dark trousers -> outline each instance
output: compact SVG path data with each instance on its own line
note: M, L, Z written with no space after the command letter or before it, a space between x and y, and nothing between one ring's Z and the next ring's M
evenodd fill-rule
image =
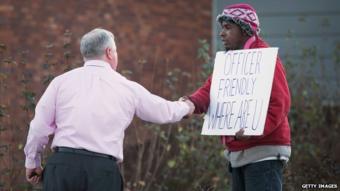
M123 185L121 175L117 165L116 161L111 159L95 156L91 156L74 153L70 153L56 152L58 153L53 153L51 157L49 158L43 173L43 190L46 191L123 191Z
M282 181L283 165L284 163L280 160L266 160L268 161L263 161L250 164L241 167L235 168L228 168L232 176L232 191L282 191Z

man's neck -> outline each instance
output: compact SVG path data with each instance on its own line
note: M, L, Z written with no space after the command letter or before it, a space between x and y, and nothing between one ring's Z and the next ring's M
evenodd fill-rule
M114 68L113 66L107 59L103 58L92 58L88 59L84 58L84 62L97 60L100 61L104 62L110 66L113 70L116 70L115 66Z
M242 48L243 49L249 49L252 44L256 41L256 36L255 35L250 37L245 41L245 42Z

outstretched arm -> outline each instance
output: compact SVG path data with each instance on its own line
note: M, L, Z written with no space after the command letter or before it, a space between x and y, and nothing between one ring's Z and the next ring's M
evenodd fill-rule
M162 98L156 95L152 94L142 86L136 83L136 90L137 96L136 111L136 115L143 120L159 124L179 122L184 116L189 115L193 113L194 107L191 102L177 101L169 101Z
M194 114L199 114L207 112L208 109L210 104L210 92L211 82L212 76L210 76L203 85L203 86L196 90L193 94L188 97L188 99L190 99L195 106Z

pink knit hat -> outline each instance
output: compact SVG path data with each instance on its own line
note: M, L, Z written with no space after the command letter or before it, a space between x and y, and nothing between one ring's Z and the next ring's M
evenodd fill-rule
M232 21L239 25L242 29L246 31L248 35L252 36L255 34L259 35L260 31L260 24L256 11L253 7L248 4L242 3L238 4L235 4L227 6L226 6L221 14L217 16L217 21L221 23L221 22L226 21Z

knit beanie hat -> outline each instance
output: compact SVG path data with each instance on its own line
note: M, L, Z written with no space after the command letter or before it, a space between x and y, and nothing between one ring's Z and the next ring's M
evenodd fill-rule
M241 27L249 36L258 35L260 32L260 25L258 17L254 8L248 4L242 3L238 4L235 4L227 6L226 6L221 14L217 16L217 21L221 23L224 21L232 21Z

